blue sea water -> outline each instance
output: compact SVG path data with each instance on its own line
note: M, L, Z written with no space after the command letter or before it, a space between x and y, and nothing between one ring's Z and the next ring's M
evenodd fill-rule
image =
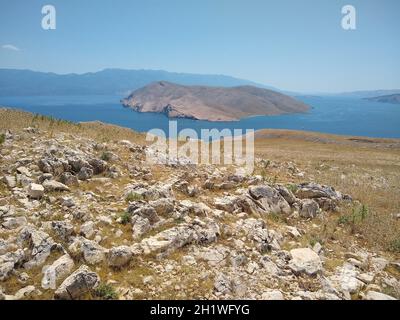
M243 119L237 122L212 122L183 119L177 119L178 129L190 128L196 130L200 136L200 129L253 129L257 130L267 128L302 130L345 135L388 138L400 138L400 105L372 102L362 99L338 97L317 97L303 96L298 98L313 108L308 113L273 116L258 116ZM158 128L164 130L168 135L169 119L162 114L144 113L138 113L123 107L119 102L122 97L116 96L29 96L27 97L0 97L0 106L6 106L76 122L97 120L130 128L140 132L146 132L151 129Z

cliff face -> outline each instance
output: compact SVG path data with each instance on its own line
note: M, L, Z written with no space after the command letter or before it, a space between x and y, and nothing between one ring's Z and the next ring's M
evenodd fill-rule
M283 94L273 91L250 86L230 87L232 88L197 86L184 86L162 81L153 83L135 91L128 97L122 100L123 105L139 112L150 112L163 113L172 118L188 118L201 120L218 121L235 121L248 116L265 115L275 115L289 113L305 112L310 108L303 103Z

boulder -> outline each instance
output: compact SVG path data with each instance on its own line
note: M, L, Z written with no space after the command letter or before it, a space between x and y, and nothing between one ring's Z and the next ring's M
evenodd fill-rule
M94 173L92 168L86 167L82 167L79 172L77 176L78 179L84 181L89 179L92 178Z
M274 290L270 289L262 293L261 299L264 300L272 301L273 300L285 300L283 294L278 290Z
M83 237L80 249L84 259L88 264L93 265L98 264L104 261L105 257L106 249L101 246L95 242L90 240L84 239Z
M128 264L131 259L133 254L131 249L127 246L118 246L120 247L115 247L110 249L107 255L107 261L109 266L114 267L122 267Z
M301 248L297 249L294 249L289 252L292 258L290 262L289 261L289 266L293 272L297 274L304 273L308 275L316 275L322 271L322 263L319 256L312 250L308 248Z
M156 211L152 206L148 205L141 205L137 203L134 203L128 206L127 212L131 214L133 216L138 215L149 220L150 223L153 224L159 221L160 219L158 216Z
M97 287L100 281L99 277L96 273L91 271L85 264L77 270L64 280L60 287L55 291L54 298L57 299L68 300L72 300L81 298L84 294L88 293L93 289Z
M157 214L162 215L168 214L174 211L174 204L172 200L173 199L165 198L162 198L152 201L149 202L149 205L154 208L157 213Z
M397 300L397 299L393 297L379 292L373 291L368 291L364 298L364 300Z
M20 216L18 217L6 217L1 224L3 228L10 230L17 229L22 226L26 225L28 221L27 220L24 216Z
M300 208L299 215L304 218L314 218L320 213L320 209L318 203L315 201L311 199L305 199L300 201Z
M43 277L41 283L42 288L47 289L56 289L57 282L63 280L66 276L70 274L74 266L74 262L68 254L65 254L52 263L54 264L49 266L45 266L42 271L43 273Z
M69 171L70 167L67 161L53 157L49 158L44 158L39 160L38 165L39 169L43 172L46 173L50 173L54 175L54 176L58 176L62 174L63 172L68 171Z
M131 220L132 226L132 235L134 239L138 239L151 229L151 225L148 219L138 215L134 215Z
M30 198L35 199L39 199L43 197L44 193L44 188L42 185L34 183L31 183L28 187L28 194Z
M0 255L0 281L3 281L9 277L11 273L14 269L15 268L21 264L22 264L25 259L25 255L23 250L21 249L16 250L18 251L13 252L9 252L3 255Z
M74 235L75 231L74 232L74 227L70 222L66 221L52 221L51 224L51 228L55 234L65 241L68 241L71 236Z
M231 294L232 292L232 280L226 275L222 273L219 273L215 278L214 283L214 287L215 291L220 293L223 294Z
M69 187L60 182L53 180L45 180L42 184L46 192L61 191L59 192L66 191L70 191Z
M15 176L5 175L7 176L4 176L2 180L6 184L8 188L12 189L12 188L16 187L17 183L16 178Z
M269 213L280 214L289 214L291 211L289 203L285 199L277 190L267 185L263 185L259 186L251 186L249 189L249 193L252 198L258 201L263 207L265 211Z
M99 159L90 159L89 162L93 170L93 173L97 175L98 174L100 174L106 171L108 167L107 162L103 160Z
M93 236L96 232L96 224L92 221L87 221L80 226L80 230L79 231L82 236L89 239L93 237Z
M336 191L333 187L322 185L312 182L309 183L303 183L299 185L295 193L296 197L303 199L328 198L331 199L341 200L343 197L341 193Z
M145 254L149 254L155 252L164 252L169 251L171 252L177 249L194 242L198 239L197 234L194 229L187 225L181 225L165 230L151 237L143 239L140 243L140 247Z
M24 264L25 269L31 269L42 265L47 259L50 255L53 250L57 248L57 245L51 237L46 233L42 231L38 230L31 226L25 226L21 231L19 235L19 241L28 243L31 252L29 261Z
M59 181L67 186L78 186L79 184L78 178L76 176L69 172L65 172L59 177Z
M217 209L225 211L229 213L233 213L235 210L239 209L238 202L238 197L236 196L225 196L223 197L217 198L214 200L214 204Z
M332 282L336 284L338 288L348 299L352 299L350 295L359 292L361 288L365 286L364 282L358 279L359 272L355 266L349 263L345 263L344 265L336 269L336 273L329 278Z
M275 188L283 198L287 201L289 205L293 205L296 201L297 200L295 196L294 196L292 192L285 187L280 185L279 185L275 187Z

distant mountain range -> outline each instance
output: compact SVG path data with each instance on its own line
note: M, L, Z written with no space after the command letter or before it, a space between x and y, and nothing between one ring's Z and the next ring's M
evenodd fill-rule
M331 95L358 98L371 98L388 95L399 94L400 94L400 89L394 89L392 90L371 90L347 92L338 93L334 94L328 94Z
M384 103L400 104L400 94L394 94L390 95L380 96L377 97L367 98L367 100Z
M172 118L187 118L200 120L217 121L234 121L246 117L258 115L272 115L302 112L306 112L309 108L306 104L286 95L270 90L252 86L224 87L194 86L185 86L163 81L150 84L133 92L130 96L122 100L123 105L139 112L151 112L162 113Z
M92 73L76 74L60 74L39 72L27 70L5 69L0 69L0 96L21 96L44 95L117 95L126 96L132 91L157 81L167 81L185 85L197 85L227 87L249 85L276 90L275 88L256 83L246 80L223 75L205 75L182 73L176 73L159 70L138 70L106 69L102 71Z
M15 69L0 69L0 96L4 96L75 95L116 95L125 96L134 90L145 86L153 82L161 81L165 81L183 85L191 85L225 87L245 86L247 85L276 91L291 96L303 96L304 94L296 92L282 90L274 87L234 77L223 75L179 73L160 70L137 70L115 69L105 69L101 71L81 74L69 73L71 74L61 74ZM395 94L400 94L400 89L396 90L389 90L361 91L337 93L316 93L312 95L325 96L338 96L358 98L367 98Z

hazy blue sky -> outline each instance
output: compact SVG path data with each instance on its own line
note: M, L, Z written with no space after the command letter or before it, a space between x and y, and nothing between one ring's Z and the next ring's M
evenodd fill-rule
M363 89L389 89L400 88L400 0L179 0L46 0L0 0L0 68L23 68L61 73L95 71L106 68L157 69L180 72L224 74L240 77L289 90L314 92L323 91L347 91ZM347 4L354 5L357 10L357 31L344 31L341 26L341 7ZM57 29L45 31L41 27L41 7L47 4L55 5L57 12Z

